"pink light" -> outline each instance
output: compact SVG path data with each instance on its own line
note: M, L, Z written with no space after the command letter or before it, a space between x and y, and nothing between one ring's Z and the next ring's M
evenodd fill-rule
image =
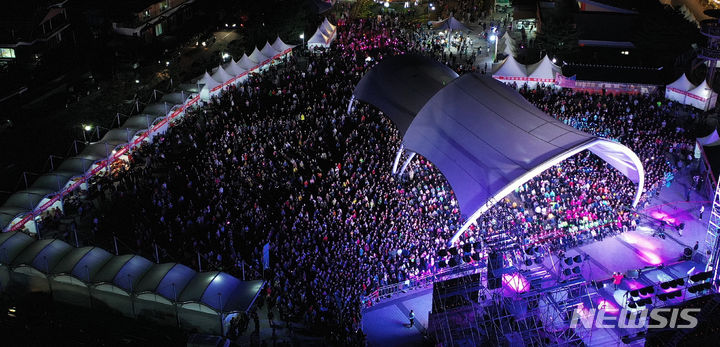
M606 312L611 312L615 313L619 311L618 307L616 306L612 303L604 299L599 301L597 306L599 310L603 310Z
M662 211L653 211L652 213L651 211L651 216L656 219L664 221L673 225L677 225L677 221L676 218L670 216L666 213Z
M529 289L529 283L526 278L518 273L514 273L512 274L503 274L502 277L503 286L512 290L517 293L527 292Z
M656 254L652 252L644 250L639 250L640 252L640 259L652 265L658 265L662 263L662 259Z

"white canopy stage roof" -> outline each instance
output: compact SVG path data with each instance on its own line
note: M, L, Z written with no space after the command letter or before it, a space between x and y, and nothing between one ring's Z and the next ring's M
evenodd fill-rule
M686 104L686 96L689 91L696 88L696 86L690 82L687 78L684 72L677 80L670 84L666 86L666 92L665 94L666 98L681 103Z
M240 66L239 66L237 62L236 62L232 60L231 61L223 66L224 70L230 74L236 77L246 72L246 69L244 69Z
M469 30L465 25L460 22L451 15L450 17L446 19L441 21L434 25L434 29L439 30L461 31L465 30Z
M307 42L308 48L319 47L329 47L331 43L336 37L336 26L332 24L326 18L321 24L313 35Z
M426 93L414 94L400 88L382 93L371 91L385 84L400 85L402 79L406 78L405 86L422 85L421 79L427 79L426 84L437 86L437 77L446 67L436 62L436 72L429 72L430 66L415 56L402 56L387 62L394 66L421 66L415 74L405 72L398 74L391 68L384 68L385 60L373 67L359 83L353 94L376 106L393 120L406 118L411 109L396 106L409 103L402 99L412 94L414 104L423 104L404 134L402 144L407 150L423 155L443 173L453 189L462 212L469 217L452 239L451 244L480 216L497 202L533 177L574 155L588 149L639 185L633 201L633 206L637 204L643 191L644 171L641 161L631 150L622 144L585 133L563 123L542 112L511 88L497 81L478 74L466 74L453 80L442 87L428 87L425 91L438 90L429 98ZM400 129L405 125L396 123Z

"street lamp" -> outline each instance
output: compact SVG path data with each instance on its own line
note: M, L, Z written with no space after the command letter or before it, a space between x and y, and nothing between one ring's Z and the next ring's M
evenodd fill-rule
M87 143L87 138L86 133L92 130L92 125L88 124L82 124L81 127L83 130L83 138L85 143Z
M303 33L299 35L299 38L303 39L302 40L303 46L305 45L304 36L305 38L304 33Z
M494 50L493 61L494 62L496 58L497 54L498 40L496 35L494 34L493 34L489 36L489 40L495 44Z

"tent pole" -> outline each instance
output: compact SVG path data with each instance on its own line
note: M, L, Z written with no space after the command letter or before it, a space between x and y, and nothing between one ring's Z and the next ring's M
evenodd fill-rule
M416 154L415 152L410 152L410 154L409 156L404 163L399 173L398 172L398 176L402 176L407 167Z
M396 156L394 160L392 171L392 174L396 174L397 173L397 169L399 162L400 159L403 152L404 146L405 145L401 144L397 152Z

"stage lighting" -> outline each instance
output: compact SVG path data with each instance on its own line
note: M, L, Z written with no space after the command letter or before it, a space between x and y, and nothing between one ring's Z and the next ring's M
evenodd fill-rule
M471 258L475 261L479 261L480 259L480 254L478 253L473 253L471 256Z
M457 260L454 257L449 260L448 265L450 267L454 267L458 265L458 264Z
M570 276L572 274L572 270L568 268L567 268L563 270L563 274L566 276Z
M668 295L664 293L663 294L659 294L658 293L657 298L662 301L667 301L668 299Z
M537 265L538 263L538 265L543 263L544 259L542 256L540 256L534 259L534 260Z
M438 263L438 267L440 268L444 268L448 265L447 264L445 260L439 260Z
M482 250L482 243L480 242L475 242L474 245L474 249L477 253L478 252Z
M528 266L528 267L532 265L533 263L532 259L526 259L525 261L525 265Z
M527 247L529 248L525 249L525 253L528 255L532 255L534 254L533 247Z
M687 247L686 247L683 252L683 253L686 258L690 258L692 256L693 250L691 248Z
M440 249L439 251L438 249L437 256L439 257L443 257L447 256L447 250L445 249Z
M471 252L472 246L470 243L465 243L463 246L463 251L467 253Z
M653 294L654 292L654 288L653 286L650 286L642 288L639 290L640 294L644 295Z
M646 299L641 299L637 301L638 306L644 306L652 303L652 300L649 298L644 298Z
M573 273L576 274L580 274L581 272L581 270L579 266L575 266L572 270Z
M454 247L453 248L449 248L448 251L451 255L457 255L458 253L458 249Z
M709 279L712 275L712 271L706 271L708 272L704 272L700 273L690 276L690 280L694 282L700 282Z
M665 290L669 289L671 286L671 282L672 282L674 281L670 281L668 282L664 282L660 284L661 288Z
M636 309L637 307L637 303L633 301L632 301L628 303L628 307L632 309Z
M579 264L580 263L582 262L582 257L580 255L576 255L573 259L574 262Z
M569 257L568 257L564 259L564 263L569 266L571 266L573 262L573 259Z
M630 295L635 298L639 297L640 295L640 294L639 290L632 290L631 292L630 290Z
M674 283L673 287L683 286L685 283L684 279L683 278L679 278L675 280Z
M464 255L466 256L462 256L464 257L462 258L464 263L470 263L471 259L472 258L468 255Z

